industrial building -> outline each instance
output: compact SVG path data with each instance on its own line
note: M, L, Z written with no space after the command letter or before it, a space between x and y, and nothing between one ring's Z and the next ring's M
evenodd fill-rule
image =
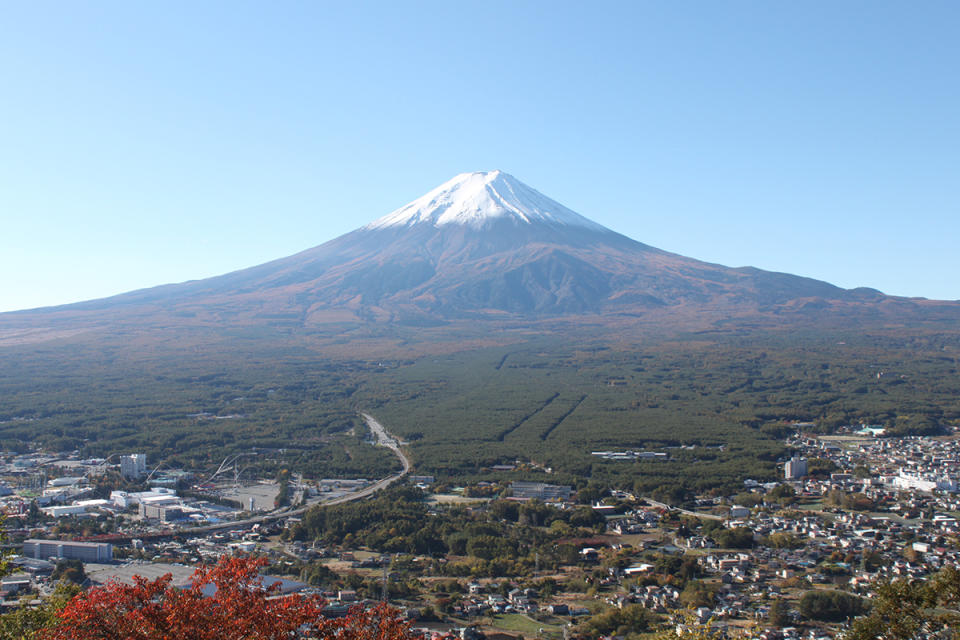
M112 545L108 543L91 543L56 540L28 539L23 543L23 555L28 557L45 560L51 558L62 559L76 559L86 562L107 562L112 561Z
M527 499L537 499L545 501L568 501L572 493L572 487L565 485L556 485L534 482L515 481L511 483L511 488L514 498Z

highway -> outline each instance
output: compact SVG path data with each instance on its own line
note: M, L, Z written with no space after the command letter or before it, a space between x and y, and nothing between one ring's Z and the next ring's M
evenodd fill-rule
M392 484L410 472L411 463L408 457L402 450L397 439L386 431L384 427L370 414L361 413L371 431L377 437L377 446L389 448L400 460L402 464L402 470L397 474L384 478L369 486L359 491L351 493L341 497L318 503L318 504L329 505L340 504L364 498Z
M347 503L365 498L391 485L408 474L412 466L409 457L402 449L396 437L391 434L370 414L361 413L369 428L376 439L376 445L390 449L402 463L402 470L396 474L383 478L363 489L327 500L320 500L295 508L289 507L246 519L159 532L111 536L112 541L128 540L135 538L142 539L165 538L175 536L194 536L222 530L249 528L255 524L262 524L289 517L301 515L311 508L318 506L327 506Z

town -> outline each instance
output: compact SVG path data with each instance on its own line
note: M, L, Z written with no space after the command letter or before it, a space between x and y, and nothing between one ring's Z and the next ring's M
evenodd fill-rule
M78 452L0 452L0 491L10 572L2 578L3 612L41 604L64 578L87 587L171 574L174 585L188 585L196 566L229 554L252 554L268 559L267 580L279 584L282 593L323 593L332 616L357 603L386 600L401 609L425 635L476 639L485 636L594 638L643 634L671 626L699 625L714 631L766 639L832 638L865 608L880 579L927 578L958 562L960 443L957 436L891 438L869 426L847 427L830 436L814 435L798 423L787 443L793 455L782 462L783 481L762 483L746 479L742 490L732 495L699 495L688 504L671 505L613 487L573 487L541 481L486 481L454 487L433 476L401 474L387 479L311 479L287 473L271 479L243 480L229 457L212 476L190 470L150 468L145 454L125 453L105 459L81 459ZM402 509L407 502L428 520L463 528L419 543L397 522L391 539L360 535L370 522L358 521L350 532L315 523L317 509L358 511L390 493L384 509ZM667 454L606 451L593 454L628 465ZM524 538L524 550L504 551L497 535ZM381 429L378 443L403 456L399 444ZM389 532L392 523L375 523Z

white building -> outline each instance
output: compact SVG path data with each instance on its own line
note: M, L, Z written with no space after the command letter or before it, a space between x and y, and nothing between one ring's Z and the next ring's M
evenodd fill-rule
M167 521L175 519L180 519L184 517L183 509L184 505L181 499L174 494L164 493L144 496L140 498L138 512L141 517L156 519Z
M899 474L893 478L892 484L895 488L909 490L916 490L924 492L932 492L936 490L950 492L958 492L958 483L956 479L945 476L937 477L931 474L926 475L916 474L912 474L900 469Z
M112 506L112 503L106 500L98 499L77 501L70 505L44 507L41 511L52 517L57 518L72 515L80 515L85 514Z
M94 543L72 542L57 540L51 540L29 539L24 542L23 549L23 556L39 559L57 558L76 559L86 562L108 562L112 560L112 545L107 543Z
M146 473L146 454L132 454L125 456L121 456L120 460L121 474L125 479L136 479Z
M794 457L785 464L784 476L786 480L798 480L807 475L808 471L807 460L801 457Z
M176 491L169 488L157 487L149 491L138 492L112 491L110 495L110 501L120 508L126 508L132 505L137 505L145 500L149 500L158 497L176 497Z
M86 478L82 477L57 477L49 480L47 484L50 487L69 487L87 483Z
M54 518L58 518L73 515L77 515L86 514L88 511L86 507L77 505L61 505L59 506L54 506L44 507L40 510L47 515Z

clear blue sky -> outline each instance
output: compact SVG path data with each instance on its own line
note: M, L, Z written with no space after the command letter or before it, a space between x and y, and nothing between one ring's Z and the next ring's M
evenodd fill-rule
M895 294L960 299L960 2L830 2L311 2L12 2L2 5L0 32L0 311L57 304L232 271L317 245L389 212L460 172L499 168L598 222L645 243L708 261L797 273L848 287L870 286Z

